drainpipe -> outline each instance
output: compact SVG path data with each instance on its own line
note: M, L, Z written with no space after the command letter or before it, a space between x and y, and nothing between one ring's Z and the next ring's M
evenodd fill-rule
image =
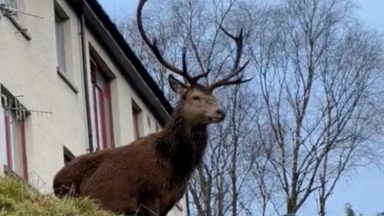
M87 127L88 131L89 150L91 153L94 149L93 144L93 137L92 126L91 115L90 102L89 97L90 99L89 92L88 75L87 71L88 69L87 64L88 66L87 53L86 45L85 26L85 21L84 10L85 4L84 0L82 1L82 5L81 18L80 16L81 22L80 27L81 43L82 61L83 69L84 89L85 98L86 112Z
M189 189L187 189L186 192L186 202L187 216L191 216L190 211L189 195Z

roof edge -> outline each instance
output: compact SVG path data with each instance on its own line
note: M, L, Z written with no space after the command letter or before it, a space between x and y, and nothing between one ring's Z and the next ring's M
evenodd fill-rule
M169 117L169 115L173 112L173 108L169 102L164 95L160 88L154 80L136 55L128 44L125 39L120 32L115 24L97 1L98 0L67 0L74 10L80 15L84 14L84 9L89 8L100 22L104 26L99 26L106 30L123 53L133 67L135 71L148 87L153 96L157 99L159 103L164 109L168 115L167 117L163 116L158 116L163 123L165 123ZM143 97L144 103L146 99L146 105L149 105L150 110L152 111L154 115L159 114L157 105L153 104L148 98L145 98L145 92L136 92ZM122 68L121 72L126 78L129 83L128 77L132 76L126 68ZM91 22L89 17L85 17L88 24ZM102 42L107 42L99 37L95 37ZM103 46L103 49L111 49L111 48ZM141 89L135 88L136 91L140 91ZM113 49L108 51L113 52Z

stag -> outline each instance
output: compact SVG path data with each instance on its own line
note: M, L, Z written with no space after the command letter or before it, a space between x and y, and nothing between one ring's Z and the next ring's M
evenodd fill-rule
M232 69L221 78L210 84L203 85L198 83L201 78L207 77L210 71L204 71L193 76L187 70L185 48L183 51L182 68L173 65L163 57L156 44L156 40L151 41L144 30L142 22L142 10L147 0L141 0L138 6L137 13L138 29L143 39L160 63L172 72L184 78L185 83L181 82L172 75L168 78L171 89L180 96L180 100L169 120L162 131L141 138L128 145L112 149L108 149L79 156L70 162L57 173L54 179L53 188L56 195L61 197L66 195L79 196L86 196L96 200L105 208L114 212L128 214L135 214L142 206L148 211L142 211L140 215L156 215L165 216L181 197L185 194L189 180L196 167L201 163L207 144L207 126L212 123L217 123L223 120L225 115L223 110L219 106L216 98L213 94L214 90L219 87L238 84L248 81L241 78L246 64L240 64L243 50L243 35L241 30L239 35L233 35L220 26L222 31L236 43L236 57Z

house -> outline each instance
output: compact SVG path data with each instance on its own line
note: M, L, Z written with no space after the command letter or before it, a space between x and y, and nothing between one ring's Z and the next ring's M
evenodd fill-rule
M96 0L0 0L0 88L1 95L0 118L0 165L7 172L15 173L42 192L51 192L53 176L65 163L75 156L88 152L127 144L140 136L160 130L168 119L172 108L148 73L105 12ZM186 198L183 198L169 215L188 215Z

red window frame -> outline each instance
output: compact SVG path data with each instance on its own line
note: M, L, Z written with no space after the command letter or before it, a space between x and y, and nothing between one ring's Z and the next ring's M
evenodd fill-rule
M11 131L11 119L10 115L13 115L7 113L12 113L12 109L11 112L5 110L4 114L5 134L6 146L7 166L8 168L19 175L24 179L28 181L28 170L27 161L26 146L25 129L25 125L24 120L21 120L17 123L19 124L17 130L19 130L20 134L20 139L19 143L13 143L15 144L19 144L21 152L20 153L21 158L19 158L21 161L21 173L17 173L14 166L13 161L12 145L11 136L12 136Z
M5 123L4 121L5 127L6 144L6 148L7 162L9 167L13 167L13 161L11 149L11 142L10 125L10 121L9 117L5 112L4 115Z
M140 137L139 128L139 113L134 113L133 116L133 122L134 126L133 124L134 128L133 126L134 130L134 138L135 140L139 138Z
M134 100L131 101L132 105L132 109L133 123L134 135L134 139L136 140L141 136L142 136L140 128L140 124L142 120L142 110L137 104Z
M112 101L110 87L110 79L104 74L102 69L97 62L93 59L91 59L91 76L93 96L93 102L94 119L96 135L95 143L94 148L95 151L103 149L108 148L114 147L114 133L113 124L112 105ZM108 110L106 112L106 105Z

